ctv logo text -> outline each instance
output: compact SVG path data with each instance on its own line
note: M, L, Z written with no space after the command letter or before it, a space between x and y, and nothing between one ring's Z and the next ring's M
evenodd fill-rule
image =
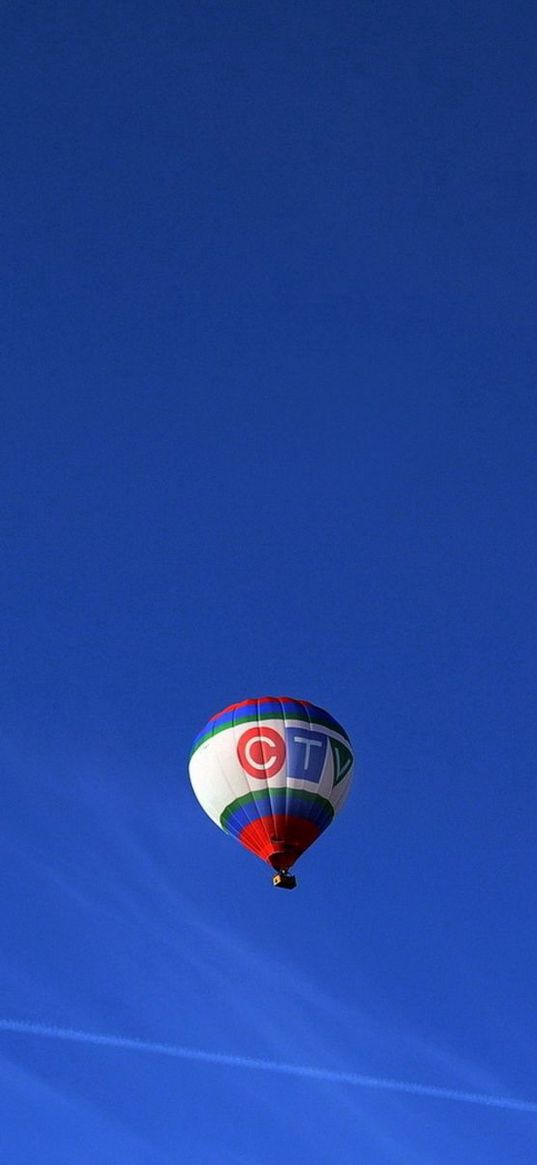
M237 747L237 755L242 768L251 777L264 780L277 776L287 762L287 779L304 780L319 784L325 764L329 738L325 733L311 729L286 727L283 733L262 725L256 725L245 730L239 739Z

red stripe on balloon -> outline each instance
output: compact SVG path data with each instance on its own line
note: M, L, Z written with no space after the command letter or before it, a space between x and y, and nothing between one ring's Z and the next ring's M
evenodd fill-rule
M264 696L254 699L248 699L239 703L230 705L223 709L212 718L213 719L224 714L241 708L255 706L258 704L272 703L281 703L281 701L289 701L293 703L302 705L306 707L315 707L307 701L295 697L285 696L274 697L270 696Z
M289 868L318 837L322 831L317 823L308 819L282 815L260 817L245 826L238 836L240 843L263 860L268 862L276 869Z

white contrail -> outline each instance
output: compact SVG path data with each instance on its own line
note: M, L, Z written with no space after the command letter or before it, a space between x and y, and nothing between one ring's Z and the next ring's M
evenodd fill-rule
M205 1050L117 1035L97 1033L13 1019L0 1019L0 1032L23 1034L119 1049L125 1049L230 1067L266 1071L330 1083L334 1083L462 1102L503 1109L520 1111L537 1114L537 1101L533 1101L468 1091L366 1075L352 1072L292 1064L284 1062Z

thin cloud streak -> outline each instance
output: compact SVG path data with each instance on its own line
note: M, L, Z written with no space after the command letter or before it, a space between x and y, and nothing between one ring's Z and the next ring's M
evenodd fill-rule
M110 1048L129 1050L214 1065L264 1071L327 1083L334 1083L372 1089L467 1103L507 1110L512 1110L537 1114L537 1101L533 1101L440 1087L424 1084L361 1074L293 1064L266 1059L261 1059L121 1036L97 1033L13 1019L0 1019L0 1032L36 1036Z

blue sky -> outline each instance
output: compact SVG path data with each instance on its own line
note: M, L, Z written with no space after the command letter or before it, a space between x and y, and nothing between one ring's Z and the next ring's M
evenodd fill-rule
M299 1165L497 1165L533 1163L537 1152L536 1114L364 1087L327 1078L340 1071L537 1102L535 991L535 306L535 13L532 5L395 3L95 4L9 4L2 14L3 201L2 234L3 753L0 990L0 1154L11 1165L272 1165L280 1156ZM191 794L185 767L192 738L218 708L251 696L284 691L327 707L348 729L360 759L356 783L343 814L297 867L299 890L289 896L273 891L269 870L212 826ZM323 1080L7 1030L13 1020L327 1070Z

